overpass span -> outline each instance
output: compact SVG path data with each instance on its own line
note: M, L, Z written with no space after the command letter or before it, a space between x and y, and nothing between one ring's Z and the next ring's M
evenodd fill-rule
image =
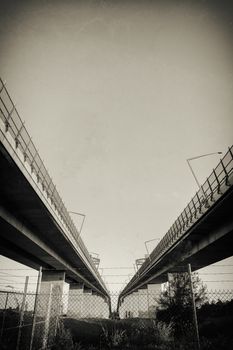
M126 286L120 294L118 305L126 296L143 288L150 284L159 284L167 281L168 273L187 271L187 264L191 263L193 271L233 255L233 149L232 145L223 158L204 183L155 248Z
M72 285L81 285L86 288L109 300L109 293L65 206L30 136L27 131L9 94L2 80L0 80L0 205L0 254L15 260L37 270L41 267L47 270L65 271L65 280Z

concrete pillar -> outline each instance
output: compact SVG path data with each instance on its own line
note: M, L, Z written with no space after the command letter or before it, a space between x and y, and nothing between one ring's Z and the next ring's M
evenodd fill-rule
M37 322L40 322L40 326L37 325L38 333L34 336L39 337L39 341L42 342L42 348L46 348L47 344L51 344L56 334L57 328L60 316L64 313L66 306L63 297L67 287L67 285L65 282L65 272L53 271L42 271L42 277L38 299L37 318Z
M81 283L77 283L75 284L70 284L69 296L68 301L68 308L67 315L68 317L77 318L82 318L83 316L84 292L83 294L84 289L84 285Z
M107 300L101 296L96 292L80 283L70 285L69 296L68 306L67 317L76 318L109 318L109 305Z
M139 313L139 309L140 305L139 295L138 291L134 291L136 292L133 292L133 317L138 317Z
M109 318L111 315L111 304L110 300L106 297L97 293L97 295L92 296L94 305L94 316L92 317L103 318Z
M138 313L138 317L148 317L148 297L147 288L145 287L144 289L140 289L138 290L139 308Z
M65 294L68 290L68 285L65 281L65 272L61 271L42 271L42 277L40 289L40 300L39 307L40 305L38 312L42 313L42 315L47 308L47 302L46 297L49 298L50 292L52 295L52 307L55 312L60 315L65 313L67 306L63 298Z
M88 288L89 287L84 286L83 295L83 317L86 318L91 318L92 316L92 311L93 313L92 306L92 289Z
M156 313L156 309L158 305L157 300L159 298L161 291L161 284L149 284L147 285L148 295L148 317L154 317L155 313Z
M122 298L119 303L119 308L118 310L120 318L123 319L121 318L126 318L126 307L125 298Z
M92 312L92 317L97 318L102 318L103 310L103 304L101 299L97 294L92 292L91 302Z
M101 302L103 310L103 318L109 318L109 317L111 314L111 305L110 301L106 298L100 297L101 298Z
M127 318L131 318L135 317L135 294L133 293L129 294L131 295L126 296L126 297L124 301L125 311L125 316L123 317Z

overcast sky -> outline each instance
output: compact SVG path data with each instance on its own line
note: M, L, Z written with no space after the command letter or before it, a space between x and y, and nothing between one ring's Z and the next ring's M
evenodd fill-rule
M81 235L89 251L100 254L102 267L132 267L130 270L104 270L104 274L131 274L135 259L143 257L145 253L144 241L163 236L197 190L196 184L186 163L187 158L218 151L225 152L232 143L233 125L232 110L233 77L232 22L230 1L92 1L6 1L0 2L0 75L4 79L22 117L68 209L86 214L86 221ZM219 160L219 156L215 155L193 161L192 165L200 182L206 178ZM111 290L122 286L114 284L125 280L127 276L116 277L107 276ZM2 258L2 266L8 266L8 261ZM155 241L149 248L154 249Z

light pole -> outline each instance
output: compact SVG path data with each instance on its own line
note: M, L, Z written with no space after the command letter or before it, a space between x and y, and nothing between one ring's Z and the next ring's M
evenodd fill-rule
M144 242L145 247L148 255L149 261L150 259L150 255L147 245L147 243L157 240L160 240L160 238L156 238L154 239L148 240Z
M192 174L194 178L196 183L197 183L198 187L202 192L204 197L206 197L204 192L196 176L190 163L190 161L204 157L217 154L222 154L222 152L213 152L211 153L205 154L198 156L186 159L187 163Z
M99 254L91 252L89 253L94 263L98 270L100 262Z
M81 216L82 216L82 220L79 232L77 239L79 239L79 238L81 234L82 229L86 216L87 215L76 212L70 211L67 213L75 214Z
M135 260L137 270L138 272L139 267L141 267L143 263L144 263L146 259L144 258L140 258Z

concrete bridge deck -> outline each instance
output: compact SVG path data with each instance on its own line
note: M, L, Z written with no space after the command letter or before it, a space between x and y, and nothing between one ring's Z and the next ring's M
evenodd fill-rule
M81 284L103 296L108 298L109 294L105 285L67 210L34 145L2 81L0 80L0 196L0 254L38 270L40 266L47 270L65 271L65 280L71 284Z

